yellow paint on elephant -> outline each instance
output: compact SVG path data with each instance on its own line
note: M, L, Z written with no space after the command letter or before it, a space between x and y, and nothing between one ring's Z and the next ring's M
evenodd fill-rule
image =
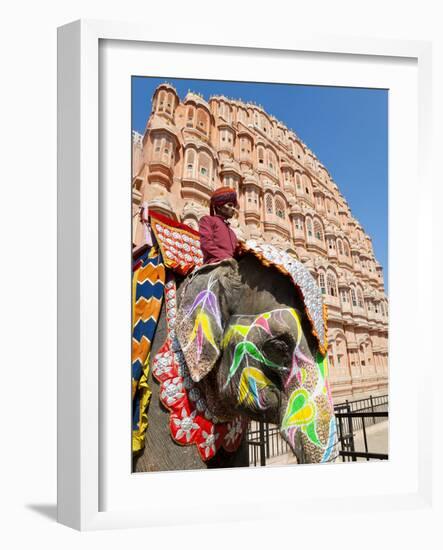
M300 343L302 335L302 329L300 319L295 309L291 308L289 308L289 310L294 319L295 319L297 327L297 340L296 347L298 347Z
M192 334L190 339L191 343L196 337L199 326L201 326L204 335L211 345L217 350L218 350L213 334L211 326L210 320L204 311L201 308L196 317Z
M222 346L225 347L232 337L233 335L237 333L244 337L245 336L247 335L249 330L250 330L250 326L248 325L241 325L237 324L235 325L231 325L227 331L224 337L222 342Z
M239 404L258 404L260 407L259 392L265 388L273 386L272 382L267 378L261 370L253 367L246 367L242 372L239 387Z
M305 389L299 389L294 391L289 398L288 403L282 425L285 428L293 426L306 426L314 420L316 413L316 408L314 403Z

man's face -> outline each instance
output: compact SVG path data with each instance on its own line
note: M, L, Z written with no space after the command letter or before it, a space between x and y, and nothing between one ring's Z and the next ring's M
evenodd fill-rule
M229 219L233 217L236 211L235 203L231 201L229 202L216 208L216 212L224 218Z

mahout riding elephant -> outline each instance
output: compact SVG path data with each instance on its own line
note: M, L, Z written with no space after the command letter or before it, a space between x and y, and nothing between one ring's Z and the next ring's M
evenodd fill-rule
M229 259L215 264L202 266L180 281L169 280L165 288L166 300L162 309L151 351L151 372L149 382L152 392L144 450L134 460L134 471L178 470L249 465L245 427L249 419L266 421L277 425L300 463L333 462L337 455L337 439L333 406L328 381L326 345L326 321L320 292L307 268L274 246L248 243L237 260Z

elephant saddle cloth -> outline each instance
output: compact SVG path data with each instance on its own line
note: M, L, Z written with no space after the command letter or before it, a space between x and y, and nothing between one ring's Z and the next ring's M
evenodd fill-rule
M151 213L151 227L161 251L165 267L168 268L181 275L185 275L194 269L195 267L203 264L203 255L200 246L200 240L199 233L188 226L156 213Z

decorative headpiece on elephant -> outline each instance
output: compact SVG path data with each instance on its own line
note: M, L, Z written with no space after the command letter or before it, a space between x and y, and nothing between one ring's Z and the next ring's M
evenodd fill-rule
M306 268L283 253L286 268L249 248L238 261L231 259L200 267L185 282L177 315L176 332L191 377L204 393L210 411L222 421L228 421L240 412L256 420L265 420L280 426L281 434L296 455L299 463L331 462L337 455L337 440L333 406L327 378L326 338L320 291Z

